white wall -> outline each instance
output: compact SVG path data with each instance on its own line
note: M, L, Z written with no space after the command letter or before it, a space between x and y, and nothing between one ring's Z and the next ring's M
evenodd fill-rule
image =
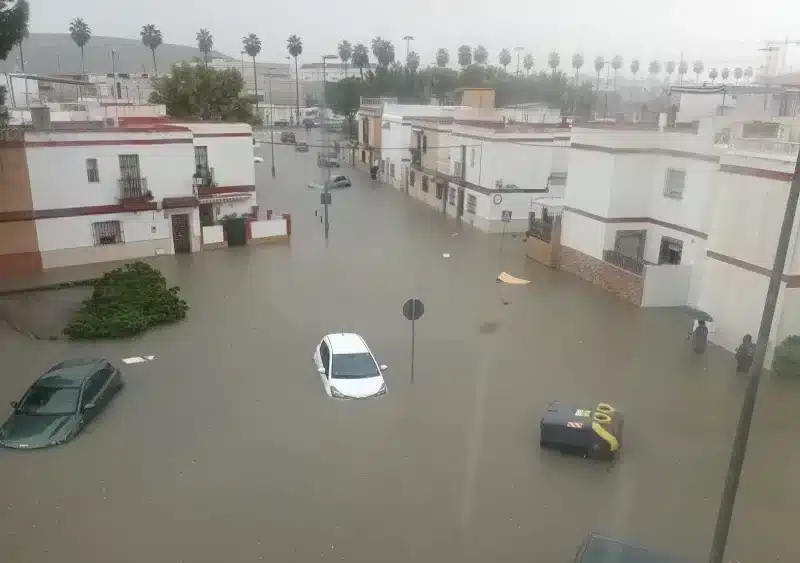
M252 128L246 124L214 124L189 123L181 125L187 126L194 134L194 146L207 146L209 166L214 168L214 179L220 187L229 186L250 186L255 185L255 167L253 159L253 149Z
M285 218L280 219L264 220L251 222L251 235L253 239L268 238L287 235L287 227Z
M407 124L403 124L402 116L384 115L383 122L388 124L389 128L382 129L381 134L381 158L387 160L387 165L384 172L383 180L394 185L399 189L404 185L402 174L402 159L410 159L410 154L409 150L411 135L411 127ZM395 166L395 174L394 179L390 177L391 166L392 162Z
M203 244L218 244L224 242L224 230L222 225L214 225L210 226L202 227L202 236Z
M644 274L644 285L641 306L646 307L661 307L682 306L687 304L693 267L682 265L660 265L658 266L646 266Z
M120 220L124 243L132 243L150 241L163 241L163 248L166 253L173 253L173 247L170 221L163 212L149 211L136 213L118 213L36 220L36 225L39 249L43 252L76 248L95 247L93 223Z
M184 142L148 145L144 144L113 144L66 146L39 146L28 144L27 157L34 210L104 205L114 205L118 203L120 170L118 156L125 154L139 154L141 176L147 179L147 186L157 201L167 197L183 197L192 195L192 175L194 171L194 158L191 140L188 133L130 133L126 132L72 133L26 133L26 142L31 143L47 141L96 142L117 142L127 140L143 141L165 139L184 140ZM98 160L99 182L88 182L86 162L90 157Z
M583 216L565 209L562 218L562 229L561 240L562 244L588 255L596 258L602 260L606 233L606 225L603 223L594 219Z
M719 167L718 163L670 156L657 156L652 168L651 193L648 216L669 223L678 225L707 234L710 228L710 211L713 195L713 181L716 171ZM686 171L685 186L682 199L675 199L664 196L664 192L667 170L670 168Z
M614 156L603 152L587 150L571 149L569 157L569 169L566 188L565 205L603 217L608 217L611 201L611 192L614 176ZM566 223L562 232L566 232Z

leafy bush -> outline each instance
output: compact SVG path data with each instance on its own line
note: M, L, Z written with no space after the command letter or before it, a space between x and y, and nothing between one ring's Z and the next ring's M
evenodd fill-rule
M166 280L160 272L144 262L138 261L106 273L103 277L93 283L93 293L84 303L83 308L77 312L63 332L72 339L84 339L115 338L136 335L153 326L172 322L185 318L188 307L187 303L178 296L179 287L168 287Z
M800 336L794 335L786 338L776 347L773 362L773 371L781 375L800 375Z

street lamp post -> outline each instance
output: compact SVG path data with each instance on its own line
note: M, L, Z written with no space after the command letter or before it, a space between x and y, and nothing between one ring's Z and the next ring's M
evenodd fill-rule
M788 196L782 225L778 240L774 262L766 295L753 361L733 444L709 557L709 563L722 563L725 550L741 474L760 381L784 270L797 207L800 199L800 152L798 152L794 174Z
M524 47L519 46L514 49L516 51L517 55L517 63L516 76L519 77L520 73L520 55L523 50L524 52Z
M324 230L326 242L329 237L329 213L328 209L329 205L329 188L331 172L330 164L327 160L327 156L323 154L319 162L324 163L327 172L323 178L324 222ZM322 150L327 150L327 127L325 122L327 110L326 80L326 61L339 58L333 55L322 55L323 71L322 113L320 122L322 129Z
M269 114L271 159L271 173L273 180L276 176L274 146L274 110L275 110L272 98L271 77L271 73L267 73L269 100L270 109Z
M413 36L407 35L402 38L406 41L406 64L408 61L408 57L410 53L410 42L414 40L415 39Z

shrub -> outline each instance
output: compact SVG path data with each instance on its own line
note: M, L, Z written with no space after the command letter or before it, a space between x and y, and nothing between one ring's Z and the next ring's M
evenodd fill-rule
M800 336L796 335L792 335L785 339L776 347L772 367L774 372L781 375L800 375Z
M85 301L81 310L77 312L64 330L65 335L73 339L119 338L138 334L153 326L172 322L185 318L189 306L178 295L179 287L168 287L165 277L157 270L144 262L138 261L107 273L102 277L94 282L92 295Z

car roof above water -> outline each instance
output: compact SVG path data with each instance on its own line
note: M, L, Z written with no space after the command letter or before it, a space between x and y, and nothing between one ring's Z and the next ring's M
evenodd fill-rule
M364 353L369 352L367 345L360 335L353 333L343 333L329 334L327 337L333 354L347 354Z
M683 561L661 553L654 552L641 548L635 547L617 540L597 534L590 534L584 542L575 563L684 563Z
M76 386L80 386L86 378L90 376L107 363L107 360L100 358L75 358L62 361L52 367L37 380L37 384L43 386L57 386L61 387Z

